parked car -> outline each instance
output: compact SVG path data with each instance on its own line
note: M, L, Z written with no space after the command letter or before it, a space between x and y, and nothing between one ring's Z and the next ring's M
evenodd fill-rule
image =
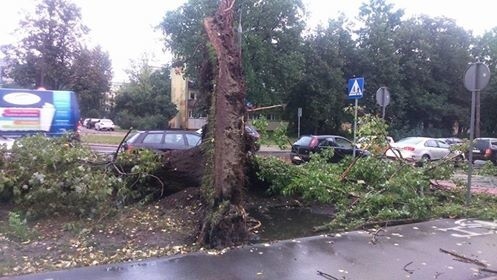
M495 165L497 165L497 138L477 138L474 140L473 151L473 161L478 160L483 160L490 161ZM467 158L469 158L469 155L466 155Z
M357 147L362 148L360 149L366 148L375 142L379 143L378 142L380 141L376 141L377 137L378 136L365 136L367 137L362 137L357 140ZM388 136L385 139L385 144L389 144L390 145L396 142L394 140L392 137Z
M88 129L90 129L95 128L95 124L101 119L91 118L85 118L83 122L83 126L87 128Z
M257 141L260 139L260 135L256 128L252 125L246 124L245 127L245 131L246 135L252 139L254 141L251 141L250 145L247 146L246 150L249 151L255 152L259 151L260 147L260 143ZM202 137L206 137L203 134L203 127L195 131Z
M353 155L354 149L357 156L367 156L371 154L368 151L355 147L351 141L341 136L331 135L305 135L292 144L290 156L291 162L295 164L299 164L310 161L311 153L319 153L325 149L332 148L334 149L333 157L329 161L335 163L343 159L344 157Z
M94 124L95 129L100 131L101 130L113 131L115 128L115 126L112 120L108 119L100 119L99 121Z
M439 139L426 137L408 137L402 139L391 145L391 149L387 150L386 156L390 158L402 158L408 161L419 162L439 160L448 156L453 153L450 149L450 145L444 141ZM459 155L461 156L455 159L463 159L463 155Z
M200 144L201 142L201 136L197 133L193 131L181 130L149 130L145 131L138 131L123 144L123 150L128 151L135 149L150 149L155 151L184 150L192 148Z
M256 141L259 140L260 136L259 132L257 130L254 126L247 124L245 126L245 132ZM200 135L202 135L203 131L203 128L199 128L201 129L197 129L196 132L197 133Z
M465 141L459 138L451 137L453 138L438 138L441 140L445 142L451 146L461 144L465 143L463 142Z
M256 141L259 140L260 136L259 132L257 130L254 126L247 124L245 126L245 132Z

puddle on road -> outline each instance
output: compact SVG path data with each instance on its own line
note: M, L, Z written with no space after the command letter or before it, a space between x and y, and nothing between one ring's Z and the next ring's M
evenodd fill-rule
M313 227L325 224L331 221L333 217L331 213L324 213L308 208L290 208L280 207L278 208L268 208L263 210L259 209L253 209L249 210L250 216L260 221L263 224L257 229L259 238L261 239L255 242L264 242L272 240L282 240L302 237L311 236L317 234L313 231Z

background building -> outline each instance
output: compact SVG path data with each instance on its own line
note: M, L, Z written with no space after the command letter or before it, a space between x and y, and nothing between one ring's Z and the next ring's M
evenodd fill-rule
M171 69L171 102L176 105L178 112L176 116L171 120L169 122L169 127L172 128L191 129L192 130L200 128L207 123L207 118L204 114L199 114L196 109L199 105L198 90L194 88L193 83L185 78L183 67L175 67Z

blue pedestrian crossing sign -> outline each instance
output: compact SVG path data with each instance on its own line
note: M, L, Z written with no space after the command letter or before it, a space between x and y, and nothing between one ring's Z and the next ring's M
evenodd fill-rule
M348 99L359 99L363 97L364 83L364 78L360 77L362 78L357 78L349 79L348 82Z

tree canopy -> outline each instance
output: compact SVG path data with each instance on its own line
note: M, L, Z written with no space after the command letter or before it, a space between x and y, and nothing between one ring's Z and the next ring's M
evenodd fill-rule
M375 94L378 88L385 86L389 88L392 100L386 111L386 118L390 125L390 133L397 137L412 135L441 136L457 135L464 137L469 126L469 113L471 96L463 86L463 76L468 64L479 59L487 63L493 71L497 60L495 28L479 38L459 26L452 19L423 16L406 18L403 10L395 8L385 0L366 0L360 9L356 23L344 16L329 20L328 25L309 30L305 29L306 12L301 0L273 1L237 0L234 29L238 30L242 47L243 65L247 86L247 101L258 106L285 103L287 107L285 116L291 126L295 124L297 107L303 108L302 131L309 133L345 133L340 124L350 121L350 117L343 110L349 103L346 98L347 79L362 75L365 79L364 97L359 103L365 108L365 112L380 114L381 108L375 103ZM209 46L200 24L201 18L212 12L218 1L210 0L190 0L176 10L166 13L161 26L166 38L166 45L175 55L178 62L187 64L192 78L196 79L209 56ZM490 85L482 94L482 134L494 133L497 129L490 111L496 104L497 84L493 76Z
M123 84L117 93L114 110L116 124L123 128L152 129L163 129L168 127L168 121L176 115L177 111L175 105L171 103L171 84L169 67L165 66L159 69L154 69L149 63L147 59L144 59L132 67L128 72L130 82Z
M18 33L21 39L17 44L1 46L1 50L5 55L6 66L5 75L11 82L7 86L25 88L37 88L41 87L51 90L75 90L81 102L82 115L86 114L91 110L104 112L104 93L109 92L112 75L111 63L108 54L99 47L89 49L82 43L89 30L83 23L80 8L67 0L39 0L33 14L27 14L19 23Z

